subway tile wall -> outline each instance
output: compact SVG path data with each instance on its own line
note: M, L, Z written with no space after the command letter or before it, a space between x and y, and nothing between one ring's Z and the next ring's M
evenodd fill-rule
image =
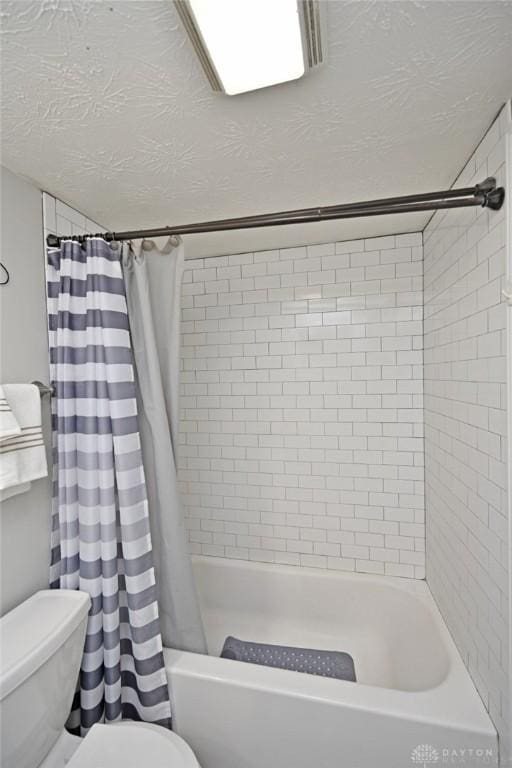
M427 581L484 702L500 734L503 766L511 758L509 737L512 732L509 695L509 671L510 635L508 559L511 545L507 493L506 305L501 295L506 269L506 207L499 212L476 208L436 213L424 233L425 322L425 373ZM494 123L457 181L457 186L469 186L492 174L505 184L505 135L511 131L510 103Z
M48 193L42 192L43 212L43 224L45 241L48 234L54 234L60 236L69 236L101 231L105 231L105 227L89 219L82 213L59 200Z
M209 555L424 579L425 526L424 521L422 234L403 235L219 257L186 262L182 291L181 405L179 478L185 506L191 552Z

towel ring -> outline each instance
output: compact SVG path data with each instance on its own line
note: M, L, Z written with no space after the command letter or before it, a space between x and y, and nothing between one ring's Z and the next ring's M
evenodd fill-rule
M8 270L3 263L0 262L0 267L3 272L4 276L5 274L5 279L0 280L0 285L5 285L9 283L10 279L10 274Z

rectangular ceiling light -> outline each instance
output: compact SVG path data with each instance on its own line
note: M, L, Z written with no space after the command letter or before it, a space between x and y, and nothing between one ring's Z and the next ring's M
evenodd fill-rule
M319 0L211 0L174 0L177 9L210 83L213 89L234 95L297 79L303 76L307 70L321 63L324 59Z

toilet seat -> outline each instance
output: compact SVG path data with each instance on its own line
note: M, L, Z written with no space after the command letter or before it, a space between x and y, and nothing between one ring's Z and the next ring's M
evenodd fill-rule
M95 724L68 763L66 768L140 768L145 765L154 768L200 768L192 751L183 739L176 734L164 728L146 723L128 721L109 725Z

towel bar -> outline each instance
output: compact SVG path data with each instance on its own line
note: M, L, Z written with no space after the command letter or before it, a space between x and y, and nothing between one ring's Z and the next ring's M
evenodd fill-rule
M38 388L41 397L48 395L52 396L54 393L54 387L45 385L41 382L36 380L31 383L36 386Z

